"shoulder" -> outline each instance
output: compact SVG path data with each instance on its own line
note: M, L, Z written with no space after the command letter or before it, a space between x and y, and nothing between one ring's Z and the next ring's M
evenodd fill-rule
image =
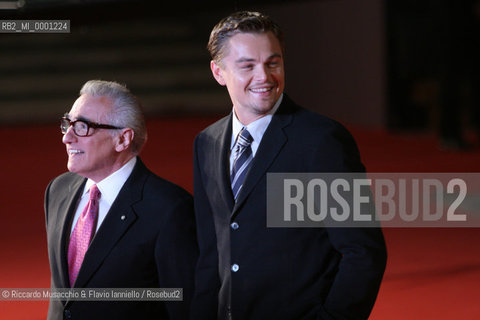
M166 219L173 214L183 216L187 215L192 211L193 205L193 200L191 195L185 190L172 182L160 177L151 171L140 161L138 161L136 167L118 195L118 197L125 199L123 203L126 205L133 205L137 214L152 220L147 221L156 221Z
M327 141L350 142L354 140L350 132L339 122L333 119L310 110L296 104L290 99L287 96L286 101L287 105L284 112L289 113L292 115L291 125L285 129L300 135L311 137L311 138L316 140L321 139Z
M178 185L159 176L150 171L150 173L146 181L145 186L147 190L156 190L158 191L157 200L158 197L163 198L170 199L187 200L189 201L192 197L189 192L184 189Z
M76 195L82 186L86 182L86 178L80 176L74 173L68 172L53 179L48 185L45 192L44 199L44 207L47 218L49 214L49 211L51 215L53 213L59 214L58 207L66 200Z
M231 122L231 114L228 114L230 115L224 117L210 125L199 133L195 138L195 142L206 142L219 139L225 132L225 130L228 130L230 128L229 125Z
M143 199L152 202L166 203L167 202L171 203L180 202L188 202L192 201L192 195L184 189L178 185L159 176L154 173L147 168L142 163L142 167L138 169L144 173L142 174L136 174L133 178L132 182L133 188L137 188L142 184L140 180L144 180L142 191Z
M83 177L71 172L66 172L55 178L50 182L47 188L47 190L54 193L58 191L63 191L68 190L73 186L83 183L87 179Z
M150 226L148 227L156 230L164 228L169 228L173 225L169 223L173 221L178 221L184 224L193 220L193 198L190 193L174 183L160 177L150 171L149 172L142 186L142 190L139 198L137 198L139 201L135 203L134 207L138 215L144 217Z
M288 104L285 113L291 115L291 120L284 130L287 135L289 140L297 144L300 149L307 150L313 154L315 159L322 159L322 163L331 163L330 167L340 171L364 171L363 163L361 163L359 151L356 142L354 138L346 127L336 120L309 110L295 104L289 99L287 99Z

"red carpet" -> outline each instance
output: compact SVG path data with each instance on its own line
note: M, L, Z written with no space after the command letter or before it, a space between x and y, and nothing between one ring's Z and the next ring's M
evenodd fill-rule
M478 229L384 229L389 255L386 274L371 319L480 319L480 234ZM57 124L49 126L0 128L2 155L0 159L2 189L0 195L0 213L3 231L0 235L0 288L48 288L50 284L43 210L43 193L50 180L66 170L66 155ZM352 131L359 145L363 159L369 171L376 172L480 172L480 152L441 152L436 147L436 138L432 135L409 135L391 134L378 130L353 128ZM216 119L210 118L170 118L149 120L149 141L142 155L144 162L156 173L192 191L191 159L193 138L197 132ZM45 319L49 302L9 301L0 301L0 319Z

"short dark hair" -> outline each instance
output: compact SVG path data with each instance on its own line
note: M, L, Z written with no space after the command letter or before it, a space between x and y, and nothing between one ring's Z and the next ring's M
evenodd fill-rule
M279 41L283 54L284 52L284 42L283 33L280 28L279 25L266 15L258 12L242 11L232 14L222 19L213 29L210 35L207 47L210 53L211 57L215 62L220 63L225 54L226 43L233 35L240 33L263 33L272 32Z

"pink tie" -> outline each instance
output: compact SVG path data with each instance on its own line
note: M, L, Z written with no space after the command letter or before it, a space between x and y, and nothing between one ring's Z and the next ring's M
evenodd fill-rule
M70 286L73 287L87 250L96 228L99 207L98 202L101 194L96 185L94 185L90 188L89 195L89 201L83 210L77 222L71 235L68 250L68 263Z

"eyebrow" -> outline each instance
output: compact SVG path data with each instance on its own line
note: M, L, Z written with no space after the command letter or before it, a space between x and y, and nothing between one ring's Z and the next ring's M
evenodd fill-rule
M83 122L93 123L92 121L82 116L78 117L77 116L76 120L85 121ZM69 120L73 120L69 118L71 117L70 116L69 113L65 113L64 116L65 117L69 119Z
M241 63L248 62L252 62L256 60L252 58L241 58L237 60L234 62L238 64Z
M244 57L235 61L236 64L247 62L252 62L256 60L252 58L248 58ZM276 53L269 56L267 60L270 60L274 58L281 58L282 56L280 54Z

